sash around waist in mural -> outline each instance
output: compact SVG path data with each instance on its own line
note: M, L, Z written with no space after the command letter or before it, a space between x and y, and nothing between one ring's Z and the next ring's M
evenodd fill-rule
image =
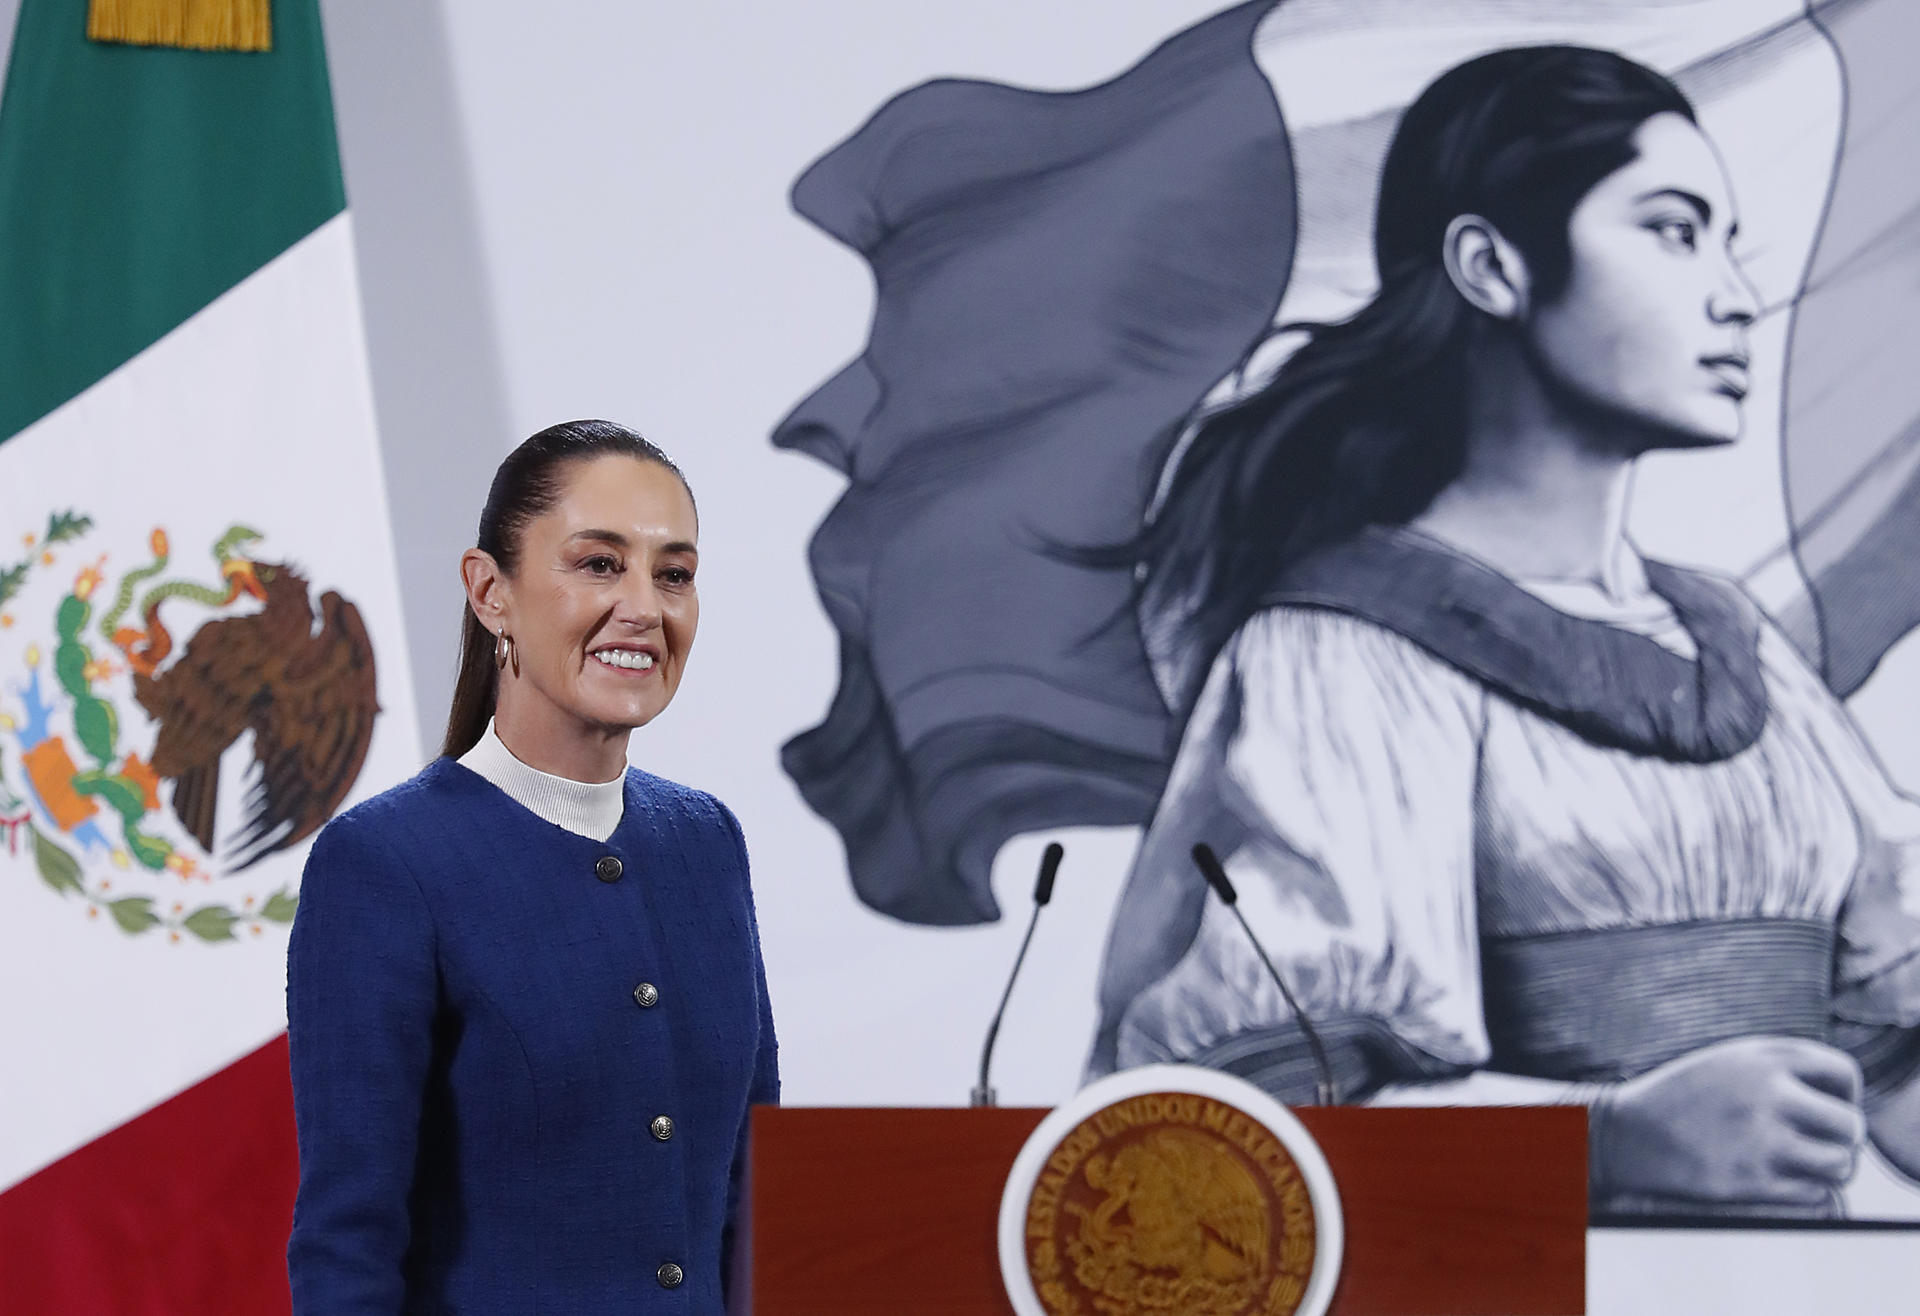
M1698 1048L1739 1036L1776 1035L1826 1041L1832 1030L1831 993L1835 931L1831 922L1806 919L1746 919L1484 939L1482 946L1483 993L1492 1070L1578 1082L1628 1079Z

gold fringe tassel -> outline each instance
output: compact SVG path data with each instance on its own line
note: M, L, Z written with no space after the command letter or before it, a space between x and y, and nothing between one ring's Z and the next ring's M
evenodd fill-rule
M263 51L271 50L271 0L90 0L87 36L100 42L206 50Z

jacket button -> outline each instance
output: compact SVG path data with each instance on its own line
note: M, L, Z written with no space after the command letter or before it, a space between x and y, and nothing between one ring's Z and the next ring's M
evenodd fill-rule
M659 1001L659 992L655 985L649 982L642 982L633 990L633 997L638 1006L642 1008L651 1008Z
M665 1142L673 1136L674 1128L674 1122L669 1116L659 1115L651 1121L650 1130L653 1137L658 1141Z
M656 1272L656 1278L661 1287L671 1289L679 1287L684 1278L684 1273L679 1265L671 1262L666 1262L659 1266Z
M617 856L607 855L597 861L594 869L596 877L603 882L610 883L618 881L622 875L623 867L621 860Z

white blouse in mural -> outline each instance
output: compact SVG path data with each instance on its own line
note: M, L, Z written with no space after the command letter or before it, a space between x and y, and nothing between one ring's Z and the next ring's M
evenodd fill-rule
M1250 618L1214 663L1139 856L1108 952L1108 1013L1118 1010L1117 1065L1188 1059L1235 1035L1287 1025L1285 1006L1229 912L1210 899L1186 951L1164 944L1165 929L1125 923L1157 905L1153 893L1199 882L1186 851L1199 838L1218 849L1241 893L1241 906L1313 1019L1371 1018L1438 1072L1486 1064L1490 1052L1481 999L1481 938L1750 918L1808 919L1838 924L1833 1013L1859 1024L1920 1025L1920 806L1894 790L1842 708L1778 630L1765 626L1759 647L1771 714L1757 744L1719 763L1675 763L1599 746L1495 693L1394 632L1343 613L1282 605ZM1691 657L1692 643L1662 599L1643 590L1622 606L1589 588L1526 586L1557 609L1635 630ZM1157 957L1173 968L1126 1003L1111 1001L1112 984Z

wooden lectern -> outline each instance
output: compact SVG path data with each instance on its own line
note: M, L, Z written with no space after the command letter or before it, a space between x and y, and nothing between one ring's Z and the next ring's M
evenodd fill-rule
M999 1270L995 1231L1003 1185L1020 1147L1047 1112L1036 1109L761 1109L753 1112L745 1270L754 1316L1012 1316ZM1331 1108L1295 1109L1332 1168L1346 1219L1345 1262L1330 1316L1574 1316L1585 1311L1586 1115L1584 1108Z

